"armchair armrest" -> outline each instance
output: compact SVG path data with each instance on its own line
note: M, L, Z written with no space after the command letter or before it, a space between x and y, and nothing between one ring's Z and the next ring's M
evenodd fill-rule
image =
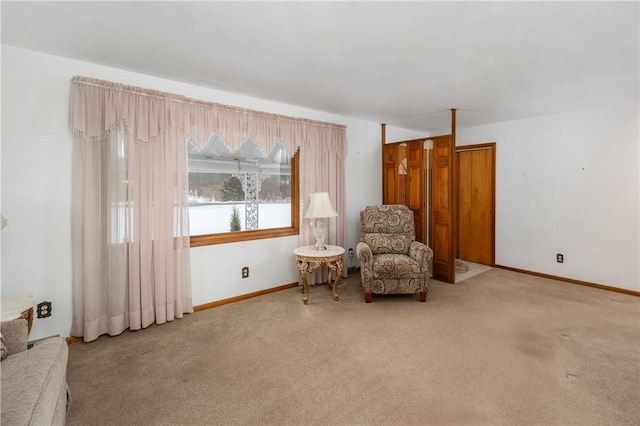
M411 258L424 265L424 264L428 265L428 274L427 279L430 275L431 277L432 269L433 250L422 242L413 241L410 247L409 254Z
M7 349L8 355L11 355L27 350L28 334L28 322L24 319L14 319L16 320L4 321L1 323L0 328L3 340Z
M356 249L357 256L360 261L361 280L364 292L370 296L371 291L372 293L373 277L373 256L372 251L370 247L367 243L361 241L357 244Z
M357 256L361 263L361 267L363 263L364 264L371 265L373 258L372 250L367 243L361 241L357 244L356 248L356 252Z

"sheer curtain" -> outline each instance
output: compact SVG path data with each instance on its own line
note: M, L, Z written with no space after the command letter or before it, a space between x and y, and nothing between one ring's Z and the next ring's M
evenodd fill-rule
M329 244L345 245L344 158L346 154L346 126L256 111L192 99L179 95L78 76L72 78L69 116L73 139L72 249L73 253L73 322L71 334L90 342L103 334L117 335L126 329L141 329L153 323L165 323L192 311L189 258L187 141L202 147L211 135L217 133L235 150L247 139L253 139L264 153L280 142L290 155L301 150L300 179L301 217L305 211L309 193L327 190L339 216L329 221ZM312 243L309 224L301 218L299 244L306 245Z
M346 207L345 184L345 166L344 162L347 151L346 144L341 142L345 136L340 135L340 129L333 128L323 134L317 133L307 139L301 148L300 201L301 199L299 245L310 245L314 243L311 225L309 220L302 217L307 210L311 192L328 192L332 204L339 216L327 219L327 244L346 247ZM309 275L309 284L327 283L328 273L326 266ZM347 270L343 267L343 277L347 277Z
M72 215L73 245L73 304L74 312L71 334L90 342L103 334L116 335L128 328L134 330L172 320L192 311L189 260L188 208L186 201L188 182L184 144L173 129L167 128L147 143L133 139L124 121L120 120L97 139L86 140L82 135L74 134L73 201Z

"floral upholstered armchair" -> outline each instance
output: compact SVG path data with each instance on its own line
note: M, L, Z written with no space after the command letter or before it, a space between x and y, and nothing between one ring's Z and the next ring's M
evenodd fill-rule
M412 211L404 205L377 205L366 207L360 214L361 239L357 246L357 255L361 265L361 277L366 303L370 303L372 299L372 294L412 294L419 293L420 302L425 302L429 290L428 281L430 276L433 253L432 249L422 243L415 241L414 220Z

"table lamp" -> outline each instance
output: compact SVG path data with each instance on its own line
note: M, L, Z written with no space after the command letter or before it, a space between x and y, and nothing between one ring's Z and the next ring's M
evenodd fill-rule
M338 215L332 206L327 192L310 193L310 203L307 212L305 213L304 218L311 219L315 219L315 226L312 220L313 233L315 238L314 250L325 250L326 248L325 242L326 238L327 230L325 218L331 217L335 217Z

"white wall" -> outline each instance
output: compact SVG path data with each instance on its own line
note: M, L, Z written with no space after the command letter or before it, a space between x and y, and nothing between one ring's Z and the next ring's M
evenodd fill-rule
M457 130L457 145L463 145L487 142L497 142L496 225L496 263L502 265L621 288L640 291L640 273L639 220L640 216L639 131L639 109L637 101L576 111L461 129ZM564 253L564 264L556 263L556 253Z
M348 247L355 247L358 239L358 212L364 205L377 203L381 200L380 139L380 124L197 86L2 45L2 212L10 222L0 235L2 245L1 296L9 297L32 293L36 304L45 300L53 303L52 316L46 319L36 319L30 338L35 339L56 334L68 337L71 323L71 171L72 151L71 136L68 126L68 103L71 77L80 75L179 94L198 99L292 116L332 122L347 126L348 152L346 166ZM292 252L297 245L297 237L278 238L194 248L191 254L193 304L202 304L295 282L298 278ZM250 266L250 278L241 279L242 266ZM403 129L394 129L401 136Z

